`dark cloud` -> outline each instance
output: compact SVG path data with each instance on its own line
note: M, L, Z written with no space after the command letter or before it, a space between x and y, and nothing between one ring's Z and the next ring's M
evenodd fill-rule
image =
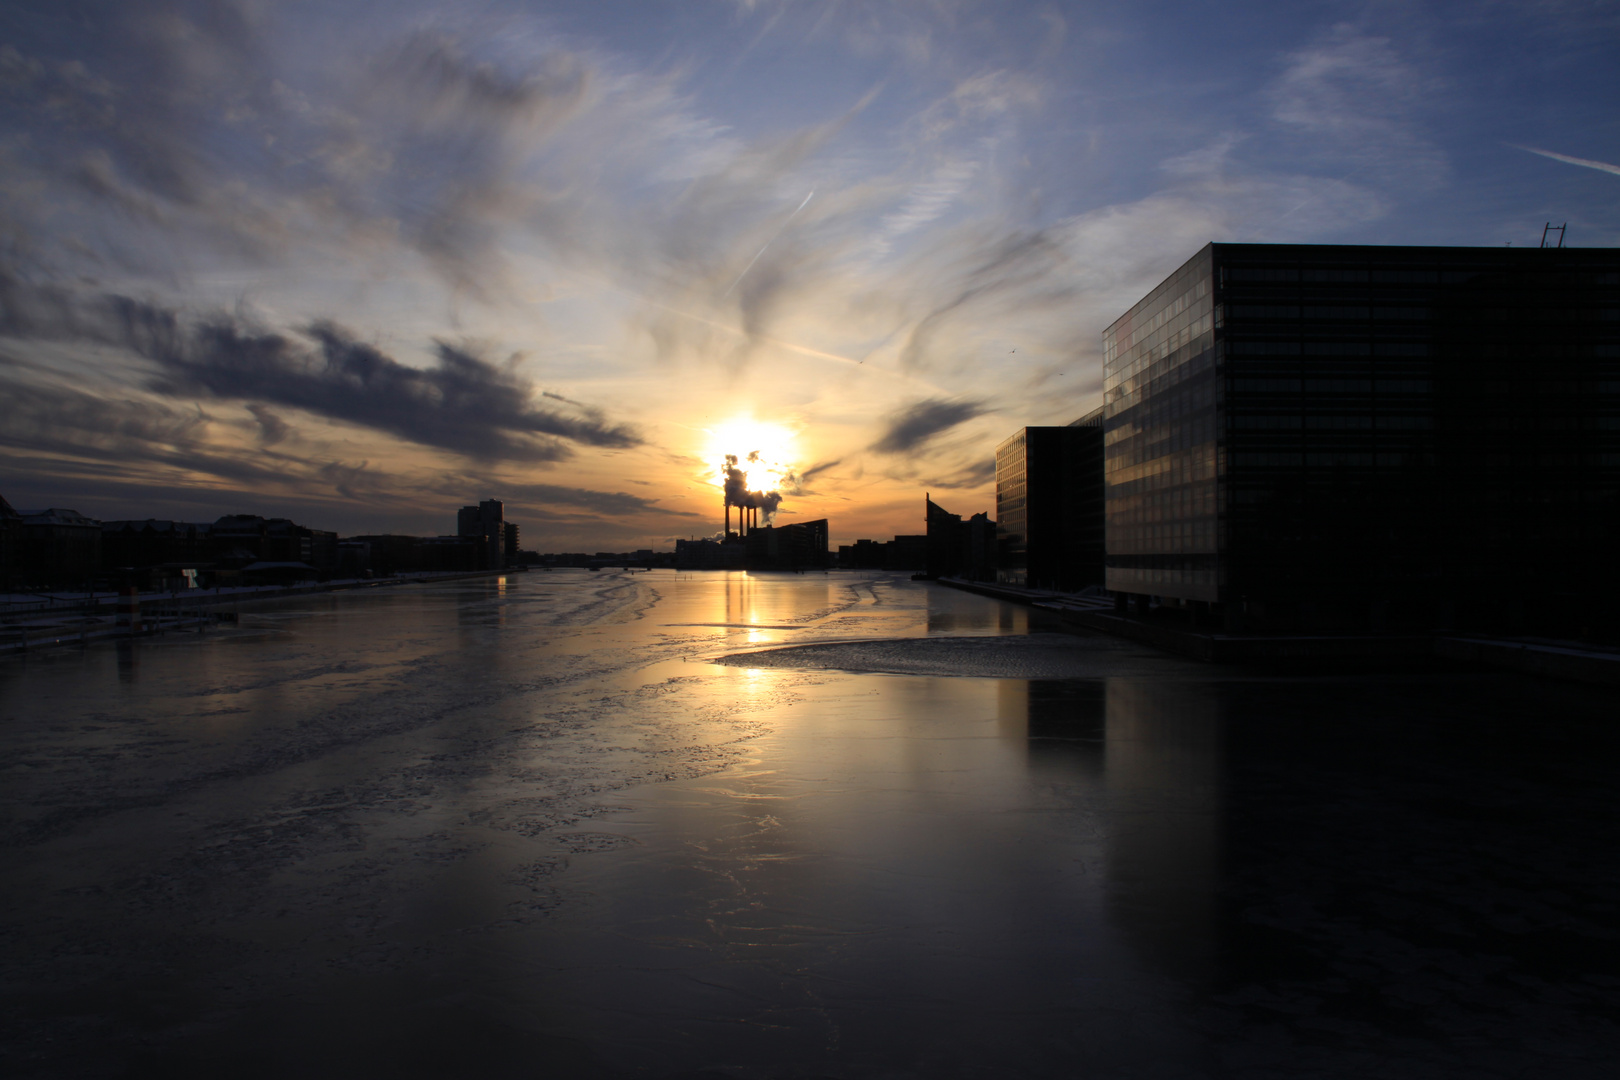
M601 410L545 394L509 366L491 363L466 346L435 342L436 366L424 370L401 363L332 322L316 322L297 336L252 327L238 319L218 316L190 325L172 310L115 295L82 296L58 286L36 286L0 269L0 335L22 338L80 340L126 347L156 364L159 370L150 388L167 395L194 394L287 406L393 434L413 442L492 460L538 462L565 460L574 452L564 441L611 449L641 445L642 439L632 427L610 423ZM538 396L569 404L568 412L536 405ZM267 436L285 429L266 426Z
M966 400L927 399L903 407L888 417L886 430L882 437L871 445L871 449L881 453L902 454L914 450L942 432L987 412L986 404L982 401Z
M0 446L37 455L33 471L77 473L91 467L107 470L109 476L133 481L141 471L155 468L171 479L177 474L203 474L250 486L277 487L289 481L291 459L270 460L261 453L239 453L211 443L209 429L215 419L197 409L181 410L148 401L101 397L66 387L0 379L0 392L8 406L0 412Z
M254 416L260 427L260 444L266 447L273 446L285 440L292 431L291 426L282 418L262 404L250 404L246 407Z
M781 486L788 495L801 496L813 493L809 485L815 477L841 464L843 459L836 459L831 461L821 462L801 471L792 470L783 478Z
M574 507L609 517L620 517L646 513L674 516L695 517L699 515L658 506L656 499L648 499L622 492L608 492L554 485L536 484L501 484L502 496L514 503L531 505L536 512L543 512L545 507L558 504Z
M534 462L563 460L573 453L559 438L599 447L620 448L639 444L640 438L627 427L610 425L594 410L577 417L533 405L535 387L527 380L460 347L443 342L436 343L436 366L425 370L404 365L333 323L318 323L305 330L317 347L312 350L290 336L246 329L231 320L204 323L177 342L160 333L131 335L136 340L147 339L142 351L163 369L153 387L169 394L202 392L226 399L258 399L381 430L418 443L483 458Z
M994 460L988 458L941 477L936 477L923 481L923 486L929 489L965 489L976 488L994 481L996 474L996 466Z

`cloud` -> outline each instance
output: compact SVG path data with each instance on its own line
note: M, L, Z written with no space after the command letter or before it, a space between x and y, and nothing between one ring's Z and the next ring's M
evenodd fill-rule
M994 481L996 476L996 466L993 459L985 459L965 466L950 473L923 481L923 486L928 489L942 489L951 490L977 488Z
M1533 147L1516 144L1506 144L1514 148L1522 150L1554 160L1610 173L1620 176L1620 166L1600 161L1569 156Z
M1314 45L1289 54L1287 67L1270 91L1274 119L1286 129L1311 140L1314 160L1408 189L1441 184L1449 172L1447 157L1423 130L1422 112L1441 87L1403 59L1389 38L1362 34L1348 24L1339 24Z
M610 517L625 517L649 513L665 516L698 517L698 515L657 505L659 501L621 492L608 492L581 488L542 484L505 483L499 486L503 497L513 501L524 501L531 505L531 512L544 512L545 507L559 504L589 511L594 514Z
M487 459L538 462L563 460L574 453L565 441L613 450L642 444L634 428L609 422L601 410L576 404L558 394L538 395L533 383L512 367L492 364L469 346L435 342L435 366L425 369L404 365L335 323L319 320L295 335L256 328L237 318L217 315L192 324L174 310L116 295L82 295L60 287L27 285L0 270L0 333L13 337L87 341L122 346L153 362L159 369L148 388L170 396L194 394L286 406L395 435L410 441ZM279 441L287 432L278 417L268 423L255 409L266 437ZM536 404L539 395L571 405L570 413Z
M969 400L952 401L941 399L928 399L905 406L886 417L886 428L883 435L871 446L871 450L887 454L903 454L915 450L942 432L988 412L985 402Z
M142 352L161 367L153 388L169 394L204 392L220 398L270 401L474 457L535 462L563 460L573 453L559 438L599 447L624 448L642 441L632 429L607 423L594 409L576 417L534 405L535 387L509 368L500 368L463 347L440 341L435 345L436 365L428 370L406 366L332 322L316 323L303 331L317 346L312 350L290 336L247 328L233 321L218 319L203 323L186 337L149 340Z
M292 431L291 426L282 418L263 405L255 403L247 406L249 412L253 414L260 428L260 445L267 447L273 446L285 440Z
M801 497L814 493L809 485L814 478L842 464L842 458L820 462L806 469L791 471L781 479L780 486L784 494Z

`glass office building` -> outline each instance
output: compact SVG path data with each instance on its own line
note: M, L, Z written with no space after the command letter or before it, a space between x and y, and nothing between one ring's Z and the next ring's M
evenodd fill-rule
M1068 591L1102 584L1104 544L1102 445L1102 413L1100 409L1065 426L1026 427L1020 430L997 447L997 580L1004 584Z
M1107 585L1117 592L1219 607L1229 622L1279 628L1371 628L1451 625L1574 632L1593 622L1613 621L1620 518L1620 251L1211 244L1104 333Z

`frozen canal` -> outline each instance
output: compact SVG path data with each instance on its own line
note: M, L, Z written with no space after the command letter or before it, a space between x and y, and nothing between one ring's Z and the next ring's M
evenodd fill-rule
M1620 711L1612 691L1479 672L1283 677L1211 668L1106 639L1046 635L1023 608L884 576L553 572L265 602L244 609L238 628L1 659L0 1073L7 1076L298 1077L1611 1077L1620 1058L1620 836L1614 800ZM725 653L808 643L803 653L716 665Z

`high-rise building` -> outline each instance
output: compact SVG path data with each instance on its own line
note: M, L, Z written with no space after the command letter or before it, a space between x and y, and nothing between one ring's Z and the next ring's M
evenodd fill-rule
M1593 620L1614 620L1620 498L1620 251L1608 249L1449 248L1210 244L1104 332L1107 586L1116 593L1218 608L1229 622L1278 628L1440 626L1574 632Z
M1100 409L1066 426L1025 427L996 448L997 522L998 545L996 579L1003 584L1070 591L1102 583L1103 563L1102 528L1102 415Z
M960 515L950 513L925 494L925 515L927 543L927 560L926 573L929 578L960 577L975 581L993 581L995 576L996 526L987 513L976 514L964 522Z
M491 499L482 501L478 505L462 507L458 512L458 536L479 538L483 544L480 569L489 570L504 570L507 545L507 536L503 502ZM512 548L515 554L515 533Z

